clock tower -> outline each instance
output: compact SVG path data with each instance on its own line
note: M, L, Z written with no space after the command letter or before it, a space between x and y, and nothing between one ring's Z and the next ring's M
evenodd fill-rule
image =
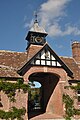
M46 31L45 32L44 28L40 27L37 20L37 16L36 14L36 18L34 22L33 26L29 31L26 37L27 42L28 40L28 45L26 49L32 44L37 45L44 45L44 44L46 41L46 36L48 35Z

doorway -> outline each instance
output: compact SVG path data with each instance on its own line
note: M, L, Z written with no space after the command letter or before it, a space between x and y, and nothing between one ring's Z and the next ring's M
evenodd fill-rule
M51 96L54 92L55 88L57 85L59 80L59 76L55 74L51 73L39 72L35 72L37 73L34 73L29 76L29 80L31 84L31 89L28 96L28 115L29 119L39 115L45 113L47 109L47 106L49 106L49 101L51 97Z

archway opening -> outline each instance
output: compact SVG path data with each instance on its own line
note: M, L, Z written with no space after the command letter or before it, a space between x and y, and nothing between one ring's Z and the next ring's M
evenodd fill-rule
M40 102L41 98L41 84L39 82L35 81L31 81L30 82L29 81L31 88L28 95L28 110L29 112L33 112L37 110L41 110L41 100Z
M51 97L54 93L56 87L58 83L60 77L56 74L45 72L38 72L31 74L29 77L29 81L31 82L32 86L31 91L33 92L29 93L30 100L31 99L30 95L32 94L30 93L36 93L34 96L34 100L33 100L35 104L34 104L32 109L28 108L28 111L29 119L33 117L37 116L41 114L46 113L46 111L50 109L50 107L53 107L54 105L53 103L51 106L50 102L50 98L51 99L53 98ZM31 105L29 101L28 105L28 107ZM36 88L36 85L40 87ZM29 100L29 98L27 99ZM53 110L52 112L54 112ZM37 106L39 107L36 107Z

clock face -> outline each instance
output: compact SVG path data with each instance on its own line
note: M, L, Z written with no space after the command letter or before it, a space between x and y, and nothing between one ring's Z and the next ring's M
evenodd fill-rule
M42 42L43 38L41 37L36 37L35 40L35 42L40 43Z

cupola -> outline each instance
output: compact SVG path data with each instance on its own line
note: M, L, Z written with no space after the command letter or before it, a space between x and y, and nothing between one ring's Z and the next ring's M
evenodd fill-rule
M27 42L28 40L28 44L27 49L30 45L31 44L40 45L44 45L44 44L46 41L46 36L48 35L46 31L45 31L43 27L39 26L39 24L37 20L37 14L36 17L34 18L36 18L32 27L29 31L26 37Z

